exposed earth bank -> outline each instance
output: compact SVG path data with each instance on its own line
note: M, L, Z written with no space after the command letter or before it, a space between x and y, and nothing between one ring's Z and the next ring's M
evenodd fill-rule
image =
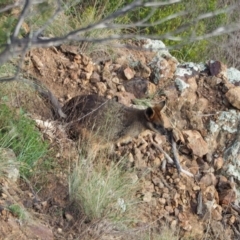
M180 166L188 173L177 171L176 164L167 159L165 152L173 159L173 147L167 136L148 131L116 149L116 156L128 156L127 168L136 170L136 178L140 180L142 186L135 196L141 201L138 205L139 213L139 220L135 227L140 230L149 227L157 232L166 225L182 239L240 239L240 227L239 186L240 174L239 170L240 154L240 71L228 67L219 61L209 61L205 63L179 63L168 51L161 49L165 46L159 41L146 40L138 44L144 51L135 48L119 49L114 53L114 58L103 52L95 52L88 56L80 53L77 47L65 45L46 49L33 49L25 56L24 77L30 76L47 89L49 89L62 105L74 96L93 93L109 98L118 97L118 101L127 106L135 107L140 104L153 104L159 101L166 100L166 107L163 114L164 127L172 130L175 139ZM88 229L83 235L82 219L71 209L68 194L68 178L64 169L78 160L78 155L74 141L68 138L67 134L62 127L62 123L51 110L51 104L42 99L42 104L28 110L45 137L50 140L52 146L59 149L56 157L57 169L45 175L47 180L37 194L32 190L31 185L10 179L1 181L0 210L0 235L2 239L57 239L127 239L125 233L109 231L99 234L97 227ZM16 202L25 207L33 217L31 223L23 224L7 210L7 206ZM55 127L53 132L44 125L47 121L53 123ZM139 239L133 234L128 234L129 239ZM84 222L86 230L90 223Z

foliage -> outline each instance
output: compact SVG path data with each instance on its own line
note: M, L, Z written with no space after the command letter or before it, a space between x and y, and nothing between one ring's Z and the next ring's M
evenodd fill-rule
M225 9L226 4L220 3L224 0L211 0L207 1L191 0L183 0L179 3L171 4L166 6L155 8L153 12L151 8L141 7L123 16L119 17L114 20L115 23L133 23L148 18L147 22L153 26L141 27L133 27L127 31L158 36L163 39L166 45L173 48L171 53L184 61L195 61L204 60L208 54L209 50L214 46L207 40L193 41L189 44L189 39L193 39L197 36L202 36L212 31L220 25L227 23L229 17L227 13L198 21L195 20L199 15L217 10L219 7ZM53 21L49 25L44 32L44 35L59 36L63 36L69 32L77 29L86 27L103 19L120 8L132 2L132 0L106 0L102 1L98 0L83 1L67 0L60 0L63 9ZM44 25L57 9L57 1L51 0L44 0L32 6L30 12L27 16L20 32L22 37L28 33L29 29L36 31ZM0 15L0 47L5 44L16 25L20 10L15 11L5 12ZM109 29L103 30L96 29L91 31L83 31L81 34L86 38L96 38L119 33L119 29ZM165 21L159 25L154 23L186 10L187 14ZM164 40L164 34L170 33L175 37L181 37L182 41ZM81 42L81 50L85 50L93 47L93 44ZM238 14L235 14L235 19L238 18Z
M2 103L0 106L0 146L4 148L9 148L13 150L17 157L17 158L21 164L20 170L21 174L26 175L30 174L31 168L35 165L36 161L45 155L47 151L47 144L42 141L40 133L36 130L34 121L31 120L24 115L24 111L20 108L19 114L10 109L7 105Z
M182 2L166 6L156 9L150 18L147 22L153 25L149 27L140 27L136 30L141 34L143 33L151 35L159 36L159 39L166 34L169 33L175 37L180 37L183 39L178 42L171 40L163 40L167 47L173 47L172 54L178 58L184 61L196 61L203 60L207 52L208 40L195 41L188 43L188 39L193 39L198 36L201 36L210 32L222 24L226 22L226 14L218 15L209 19L205 19L198 21L195 20L199 15L217 10L218 8L218 0L203 1L193 0L183 0ZM140 8L132 13L130 16L131 21L135 22L145 18L151 14L151 9L147 8ZM179 16L170 20L165 21L160 24L153 24L168 17L180 12L183 11L187 12L183 16L179 15Z

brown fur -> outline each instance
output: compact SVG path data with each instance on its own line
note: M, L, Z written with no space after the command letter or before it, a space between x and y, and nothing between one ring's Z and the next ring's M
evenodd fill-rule
M162 125L163 123L162 113L161 112L164 106L163 102L153 107L142 110L127 107L113 100L106 99L97 95L87 95L83 96L77 96L68 101L63 107L63 111L67 116L66 121L70 124L68 124L71 136L78 138L82 133L82 129L85 129L84 132L88 131L95 134L106 142L112 141L117 142L122 141L126 138L130 137L132 138L136 137L145 130L148 129L158 132L164 132L165 130Z

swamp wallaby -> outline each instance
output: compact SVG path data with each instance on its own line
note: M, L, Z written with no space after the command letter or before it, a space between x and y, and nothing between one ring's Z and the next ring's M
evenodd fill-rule
M105 141L111 141L118 142L127 138L133 138L138 136L142 132L147 129L157 132L165 133L165 130L163 126L163 121L161 112L165 104L163 101L153 107L149 107L143 110L127 107L124 105L119 103L114 99L106 99L94 94L92 95L76 96L68 101L63 107L63 111L67 116L65 119L68 123L70 135L73 137L77 137L81 134L83 129L89 132L92 132Z

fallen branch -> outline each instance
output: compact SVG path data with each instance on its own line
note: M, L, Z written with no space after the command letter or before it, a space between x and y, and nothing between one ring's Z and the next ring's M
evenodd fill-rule
M153 142L153 139L151 142L153 146L157 148L159 151L163 153L168 162L169 163L173 165L174 163L176 166L179 174L183 173L187 175L187 176L194 177L194 175L188 171L182 168L179 161L177 154L176 145L176 143L173 139L172 142L174 142L172 149L173 151L174 157L174 161L160 146Z

